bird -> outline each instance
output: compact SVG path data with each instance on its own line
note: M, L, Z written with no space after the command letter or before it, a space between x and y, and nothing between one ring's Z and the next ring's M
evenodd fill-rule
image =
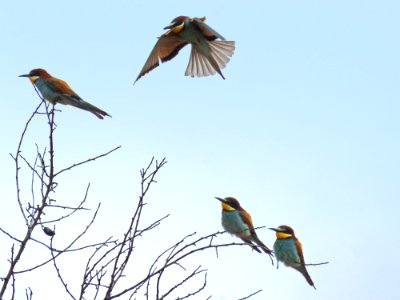
M307 271L305 264L301 243L295 235L294 230L290 226L282 225L277 228L268 228L276 232L276 240L273 246L274 251L277 261L283 262L286 266L291 267L300 272L304 277L310 286L316 288L310 276ZM277 265L278 268L278 262Z
M218 197L214 197L221 202L222 210L222 225L225 230L230 233L238 237L246 243L256 251L261 253L260 248L272 258L272 252L258 237L255 231L253 224L252 219L250 215L246 210L242 208L238 200L232 197L227 197L223 199Z
M66 82L49 74L46 70L39 68L31 70L28 74L19 75L19 77L28 77L32 83L36 86L43 98L53 104L60 103L66 105L71 105L76 107L90 112L97 116L98 118L102 119L106 116L112 117L108 113L93 105L85 101L77 94L76 94Z
M42 228L45 234L49 236L53 236L55 235L55 231L51 229L48 227L43 226Z
M220 70L224 68L229 61L235 50L235 41L226 41L225 38L205 23L206 17L200 18L191 18L187 16L178 16L172 20L171 24L163 28L169 30L159 37L147 60L135 81L135 83L144 75L159 66L160 62L165 62L170 60L175 57L182 48L189 44L192 44L190 57L185 76L198 77L213 75L217 72L224 80L225 78Z

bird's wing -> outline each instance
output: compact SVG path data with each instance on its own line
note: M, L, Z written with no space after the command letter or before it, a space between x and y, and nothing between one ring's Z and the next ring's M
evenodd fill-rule
M166 32L168 33L162 35L158 40L156 44L152 50L148 58L138 76L135 82L141 78L144 75L152 70L158 66L159 66L159 61L164 62L170 60L177 55L182 48L188 44L185 41L175 34L171 32Z
M66 82L60 79L56 78L52 77L54 78L50 78L46 79L47 84L46 87L54 92L62 95L71 96L75 98L79 98L80 99L79 95L76 94L70 87Z
M59 103L66 105L71 105L76 107L85 109L86 106L91 104L83 100L79 95L74 92L66 82L60 79L56 78L50 78L48 79L47 80L47 88L54 92L57 96L56 102Z
M240 214L239 214L242 220L248 227L251 233L255 232L254 231L254 228L251 216L250 215L247 211L243 210L239 210Z
M225 40L225 38L209 26L205 23L202 21L206 19L204 18L194 18L191 20L193 23L202 33L208 40L214 40L218 38L222 40Z
M295 244L298 254L299 255L301 264L304 265L305 263L302 249L302 245L300 241L296 238L295 239Z

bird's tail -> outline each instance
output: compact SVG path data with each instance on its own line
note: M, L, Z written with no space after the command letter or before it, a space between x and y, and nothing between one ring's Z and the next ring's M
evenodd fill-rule
M97 116L98 118L102 119L106 116L112 117L108 114L108 113L93 105L81 99L78 100L80 101L74 101L69 103L74 106L90 112Z
M192 77L197 76L199 77L213 75L217 72L223 79L225 79L221 71L226 65L230 61L230 57L233 55L235 48L235 41L219 41L212 41L208 42L209 54L201 53L194 45L192 48L189 63L185 73L186 76L190 76Z
M93 105L89 103L88 104L88 108L90 109L86 109L96 115L98 118L102 119L106 116L112 117L108 114L108 113Z
M252 243L252 241L244 238L241 238L242 240L243 241L249 245L252 249L260 253L262 253L258 248L257 246Z
M299 266L294 266L294 268L302 274L310 286L314 287L315 290L316 288L310 276L307 271L306 267L303 265L297 265Z
M253 238L254 242L260 247L261 247L264 252L270 255L272 255L272 251L259 239L257 235L254 235Z
M255 233L252 236L252 240L267 254L268 254L271 260L272 264L273 265L274 265L273 254L271 250L261 241Z

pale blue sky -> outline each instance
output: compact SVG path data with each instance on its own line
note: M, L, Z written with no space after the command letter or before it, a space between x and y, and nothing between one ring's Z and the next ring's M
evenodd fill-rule
M67 174L57 192L58 203L79 203L87 183L91 183L89 205L94 208L99 201L103 207L89 239L121 234L128 222L139 192L139 169L146 166L152 156L161 159L167 156L168 163L158 176L158 184L152 188L145 213L145 221L150 221L169 213L171 217L154 233L143 239L138 247L149 260L183 236L194 231L205 234L220 230L220 205L213 197L235 196L252 215L256 226L274 227L283 224L292 226L302 242L306 261L313 262L330 261L330 265L308 268L318 290L313 290L298 273L283 266L278 270L271 266L268 258L243 247L220 250L218 260L213 252L201 254L193 264L200 264L209 270L208 291L197 299L213 294L213 299L237 299L260 289L264 291L252 299L399 299L398 280L400 238L398 236L400 203L400 119L399 1L204 1L197 4L191 1L170 1L162 3L151 1L37 1L23 2L2 0L0 4L0 24L2 40L0 50L3 114L1 119L2 145L0 154L2 191L1 226L18 234L23 232L23 222L15 199L14 166L9 153L14 153L22 128L39 100L28 80L16 77L39 67L64 80L84 99L107 111L112 117L102 121L90 114L72 107L57 107L63 110L57 114L56 157L59 168L122 145L117 153ZM190 55L188 46L177 57L154 70L132 85L163 28L177 15L207 18L207 23L227 39L236 41L236 52L223 72L225 77L190 78L183 75ZM36 142L45 147L47 129L44 119L37 118L32 125L25 146L25 155L33 158ZM63 289L58 281L53 282L54 271L42 272L34 291L38 299L47 299L37 289L50 293ZM59 224L57 234L68 238L80 230L88 217L83 216L72 223ZM0 273L4 274L10 247L6 238L1 236ZM269 247L276 239L272 231L263 228L257 234ZM22 290L30 283L22 278L17 283ZM38 259L49 254L36 249ZM20 265L31 265L26 256ZM234 237L226 236L222 241L235 241ZM39 230L35 237L46 239Z

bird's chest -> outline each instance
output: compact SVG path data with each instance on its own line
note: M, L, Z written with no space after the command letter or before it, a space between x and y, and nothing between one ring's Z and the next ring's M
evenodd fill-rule
M282 261L290 265L290 264L295 263L300 263L300 258L297 251L297 250L294 239L288 238L286 239L280 239L276 240L274 244L274 248L275 256L276 256L278 260Z
M226 231L227 231L234 234L245 237L249 235L250 235L249 227L248 227L246 223L244 223L238 211L223 211L222 214L222 225Z
M54 90L49 87L47 83L42 79L40 78L35 81L35 84L38 89L42 95L45 99L52 103L55 103L60 95L59 93L55 93Z
M186 25L185 29L180 32L180 37L189 43L190 43L195 46L200 46L207 45L207 41L201 32L196 28L191 25L187 26Z

